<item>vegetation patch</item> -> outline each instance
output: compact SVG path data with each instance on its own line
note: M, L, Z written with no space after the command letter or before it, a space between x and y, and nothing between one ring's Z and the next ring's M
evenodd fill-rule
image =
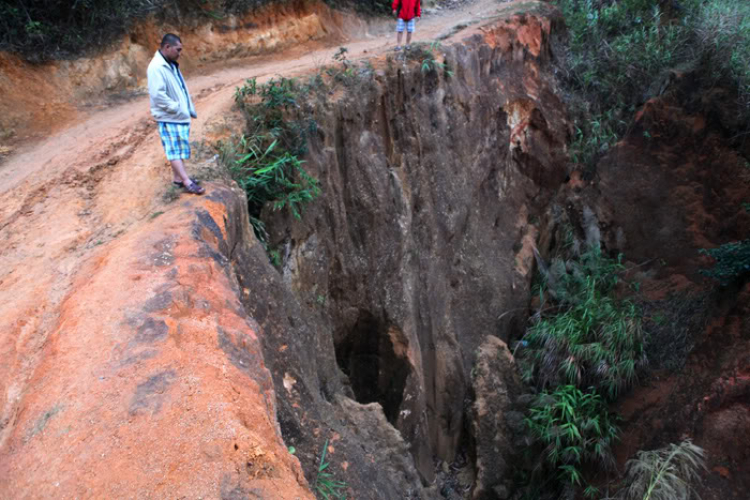
M593 497L599 492L595 486L586 484L581 469L582 465L591 464L599 467L614 468L614 459L611 448L619 433L615 420L610 414L603 398L596 393L584 392L572 385L558 386L553 392L545 391L540 394L531 407L526 422L533 437L544 446L544 455L546 462L554 468L560 482L565 487L583 487L585 497Z
M738 96L738 113L745 126L750 115L750 69L747 64L750 53L750 3L739 0L683 0L678 2L655 0L556 0L569 28L569 42L564 54L561 73L564 86L569 94L569 106L575 122L575 135L571 147L571 160L593 170L598 159L628 132L634 113L646 100L664 94L669 88L673 70L695 70L706 88L718 84L734 89Z
M274 0L126 0L82 0L70 1L48 0L10 0L0 3L0 50L15 52L34 62L52 59L65 59L79 57L88 51L99 50L118 40L139 20L152 15L164 20L184 22L193 19L219 19L231 14L242 14L273 2ZM275 0L278 4L285 0Z
M555 304L542 306L536 319L524 337L524 376L527 381L536 383L541 388L553 388L559 385L570 384L583 388L592 387L612 400L634 381L638 370L646 364L643 333L640 312L633 303L615 296L615 289L619 282L619 275L624 269L620 257L616 260L605 257L597 245L575 259L554 259L539 290L542 305L547 295Z
M701 270L701 273L708 277L716 279L723 285L728 285L734 282L746 279L750 274L750 239L746 240L728 243L713 249L703 249L699 252L714 259L714 265L707 269Z
M597 242L583 252L571 231L567 231L564 251L553 259L548 265L538 258L541 280L537 286L539 304L530 326L519 344L519 361L524 379L541 391L530 408L526 420L528 431L545 457L545 462L534 470L528 488L533 498L545 498L548 494L558 498L574 498L581 490L585 497L595 497L599 491L583 477L597 470L614 470L611 448L619 433L616 416L609 411L608 404L631 385L646 364L645 343L640 309L624 296L629 290L620 276L625 270L621 256L615 259L605 256ZM550 467L554 472L555 481L549 482L541 479L549 476Z
M305 170L303 159L308 150L308 139L317 133L316 109L339 91L350 92L361 82L369 81L375 71L368 62L354 63L348 60L346 47L341 47L334 56L331 65L320 65L317 72L306 79L279 77L261 85L255 78L246 80L245 84L235 90L235 102L244 114L247 126L245 132L241 137L219 143L220 160L232 177L246 193L251 224L258 239L263 244L275 266L280 266L280 253L268 247L268 235L265 224L261 219L263 209L268 206L273 210L288 210L294 218L301 219L305 206L321 194L319 181Z
M635 458L628 460L626 465L625 486L621 491L620 497L629 500L686 500L699 497L691 485L700 482L700 474L705 468L704 450L693 444L689 439L677 444L671 444L663 448L655 450L638 452Z

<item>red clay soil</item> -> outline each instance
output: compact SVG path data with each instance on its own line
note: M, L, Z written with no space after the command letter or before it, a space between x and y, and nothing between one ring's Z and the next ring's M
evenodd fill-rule
M750 286L722 289L698 272L712 261L698 252L702 248L712 248L750 235L750 216L740 205L750 198L750 172L725 130L730 128L723 117L731 116L732 98L703 96L691 113L674 102L690 102L691 81L679 78L671 95L648 101L636 117L634 130L599 165L601 195L605 202L607 247L616 248L636 263L653 262L637 270L646 301L666 306L677 297L708 297L701 307L683 311L684 335L695 335L696 343L683 368L675 372L658 370L616 405L624 419L622 443L616 450L620 467L639 450L655 448L687 438L706 449L708 467L701 493L704 499L747 498L750 487L750 449L746 440L750 433L750 301ZM689 333L686 323L705 314L708 320L706 327Z

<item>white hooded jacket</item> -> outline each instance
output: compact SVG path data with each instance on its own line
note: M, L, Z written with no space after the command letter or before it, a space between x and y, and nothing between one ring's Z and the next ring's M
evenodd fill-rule
M169 63L158 50L148 66L147 74L151 113L156 121L174 123L190 123L191 117L197 118L194 106L183 78L178 66Z

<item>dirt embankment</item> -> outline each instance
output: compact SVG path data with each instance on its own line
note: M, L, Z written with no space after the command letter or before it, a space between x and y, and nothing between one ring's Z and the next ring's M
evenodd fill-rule
M0 53L0 92L3 96L0 106L0 145L11 146L16 142L31 138L40 138L81 120L89 107L115 104L144 91L147 65L158 47L162 34L172 32L181 35L185 48L181 67L189 79L197 74L215 72L218 67L256 55L265 55L291 48L305 46L310 48L314 42L344 41L356 32L367 32L370 27L367 21L350 14L332 10L320 1L296 0L267 6L240 17L230 16L221 19L205 18L190 25L159 24L153 18L140 23L118 42L101 53L82 58L38 64L28 63L10 54Z

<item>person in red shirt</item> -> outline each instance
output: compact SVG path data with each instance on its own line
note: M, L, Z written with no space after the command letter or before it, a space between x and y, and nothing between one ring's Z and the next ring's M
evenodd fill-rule
M421 4L420 0L394 0L392 6L393 14L397 16L397 42L396 51L400 51L403 32L405 27L407 32L405 49L409 51L412 34L414 31L416 18L421 18Z

